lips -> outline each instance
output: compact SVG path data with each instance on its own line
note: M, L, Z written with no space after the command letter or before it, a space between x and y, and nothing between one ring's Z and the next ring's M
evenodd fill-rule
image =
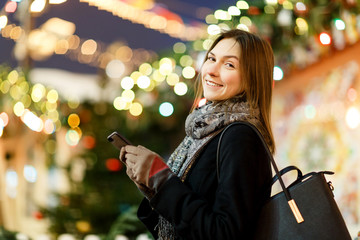
M217 87L222 87L223 85L217 83L212 81L206 80L205 81L208 86Z

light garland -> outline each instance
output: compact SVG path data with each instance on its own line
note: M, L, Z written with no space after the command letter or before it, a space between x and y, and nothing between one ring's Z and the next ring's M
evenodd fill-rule
M172 37L180 39L186 41L192 41L203 38L207 35L206 30L206 25L198 23L199 26L192 26L184 24L178 20L169 18L169 19L154 12L140 9L132 6L122 1L114 0L80 0L80 2L86 2L91 6L95 6L100 10L104 10L110 12L114 15L119 17L130 21L133 23L141 24L148 28L167 34Z

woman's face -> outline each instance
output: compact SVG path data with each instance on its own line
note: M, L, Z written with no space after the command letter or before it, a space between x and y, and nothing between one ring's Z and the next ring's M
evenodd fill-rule
M214 100L223 100L228 99L233 97L241 92L240 85L241 78L240 75L240 66L239 62L240 56L240 48L239 44L234 39L230 38L226 38L221 40L209 53L207 58L201 69L203 92L206 99L211 101Z

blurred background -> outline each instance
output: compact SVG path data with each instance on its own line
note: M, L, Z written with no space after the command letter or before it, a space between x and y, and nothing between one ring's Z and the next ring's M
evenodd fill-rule
M270 42L275 53L274 86L272 121L277 146L276 159L280 168L295 164L304 172L328 170L336 173L327 179L332 181L335 188L334 195L353 238L357 237L360 227L360 127L360 100L359 96L360 68L360 0L255 0L251 1L201 0L5 0L0 3L0 239L72 240L77 239L95 240L102 239L148 239L149 235L136 217L137 207L142 197L126 176L123 165L117 159L119 153L105 138L114 131L120 132L134 143L144 145L167 158L184 136L184 122L193 102L193 84L207 48L222 29L238 28L259 34ZM290 182L295 179L289 173L285 180Z

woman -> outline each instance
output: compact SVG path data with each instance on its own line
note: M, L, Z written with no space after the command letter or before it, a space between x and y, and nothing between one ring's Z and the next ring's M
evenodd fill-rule
M246 121L257 127L264 137L271 151L274 152L274 141L270 124L270 114L272 90L272 81L274 62L272 49L267 42L255 35L241 30L231 30L221 34L214 42L207 54L201 70L196 99L203 96L208 100L204 106L196 108L196 100L192 111L187 118L185 124L186 136L166 163L155 153L141 146L127 146L121 149L120 158L127 166L127 173L146 197L139 206L138 217L147 227L156 239L222 239L252 239L256 229L256 223L262 205L270 196L271 167L264 148L255 132L248 125L234 125L224 133L220 150L221 161L219 179L217 177L216 159L217 147L221 130L232 122Z

